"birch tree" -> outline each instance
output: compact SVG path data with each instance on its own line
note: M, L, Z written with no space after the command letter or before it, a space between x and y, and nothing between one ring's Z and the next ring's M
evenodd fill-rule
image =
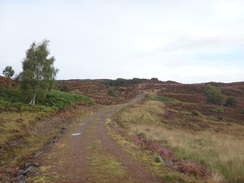
M54 56L49 57L50 53L48 49L49 41L47 40L42 40L44 41L38 44L37 45L34 41L26 52L26 59L25 57L22 63L23 71L20 75L19 77L21 81L21 88L28 97L30 101L29 104L34 105L35 105L36 101L37 94L40 93L44 93L49 91L54 87L54 83L56 75L58 71L53 65L55 60Z

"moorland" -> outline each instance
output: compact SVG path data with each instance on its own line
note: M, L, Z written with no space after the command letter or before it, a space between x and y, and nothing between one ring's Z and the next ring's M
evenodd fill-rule
M112 110L106 118L104 124L106 128L106 133L133 159L139 162L150 171L153 175L163 182L244 182L244 160L244 82L228 83L215 83L183 84L173 81L160 81L156 78L148 79L123 79L111 80L107 79L89 80L63 80L57 81L55 89L49 92L44 99L37 100L36 105L30 105L24 102L17 82L9 78L0 77L0 178L2 182L26 180L33 182L60 182L60 177L47 174L42 166L42 160L36 163L36 159L41 158L42 154L48 153L47 149L54 148L67 129L94 115L98 111L107 107ZM111 165L106 172L110 176L104 177L96 177L96 181L101 182L112 181L107 177L126 176L118 170L118 162ZM104 156L98 154L90 160L92 165L99 160L103 169L95 169L99 175L104 173ZM23 172L31 166L38 170L38 176L31 171ZM136 96L141 96L139 101L130 103ZM114 159L109 155L111 162L119 161L118 157ZM215 102L214 98L220 98L222 101ZM137 182L132 179L128 179L128 182ZM113 172L118 174L112 176ZM113 111L113 108L119 109ZM94 147L91 152L95 151Z

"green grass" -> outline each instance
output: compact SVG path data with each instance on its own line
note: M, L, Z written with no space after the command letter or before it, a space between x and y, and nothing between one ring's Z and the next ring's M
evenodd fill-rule
M174 151L174 156L176 159L187 160L193 160L209 168L212 172L210 176L207 180L209 182L223 182L227 180L230 182L244 182L244 178L243 174L244 170L244 142L240 131L244 130L242 125L230 123L227 127L228 122L221 122L225 129L216 133L213 129L223 128L220 125L220 121L211 119L211 121L208 121L208 116L205 116L203 121L197 121L199 124L199 131L195 131L190 128L181 128L177 127L178 120L187 120L186 126L192 123L189 120L189 115L182 115L182 119L175 118L176 121L164 119L170 128L165 128L162 122L164 111L166 110L164 106L160 106L156 101L161 101L163 98L153 97L148 97L157 100L155 101L148 101L140 105L129 107L119 112L114 121L126 130L128 134L133 134L144 133L148 140L157 141ZM165 182L170 181L175 182L180 181L177 176L167 176L164 177ZM201 113L195 110L190 113L190 117L198 118L202 117ZM217 108L215 112L222 112L222 108ZM211 128L205 128L206 123L210 124ZM148 118L139 118L142 114ZM153 102L149 106L149 102ZM156 110L161 110L161 112Z
M123 179L123 182L130 183L134 182L131 177L129 177L126 171L125 167L123 167L119 161L113 156L103 152L102 149L103 149L101 140L97 140L92 143L92 145L87 147L86 149L88 150L89 158L88 157L90 167L89 169L92 175L92 181L90 182L99 182L103 183L116 182L121 182Z
M212 109L211 111L217 113L219 113L224 112L224 108L219 107L219 108Z
M59 109L63 109L67 106L74 105L76 103L90 104L94 104L95 100L91 98L86 96L74 94L72 94L64 92L56 91L51 91L46 97L46 99L42 102L47 104L46 105L53 107L57 107Z
M0 111L8 111L21 112L25 111L40 112L38 111L47 112L51 112L66 108L66 107L75 105L76 103L89 104L93 104L95 103L94 99L91 98L86 96L68 93L59 91L55 91L55 90L50 92L44 97L37 97L37 105L31 105L27 104L24 97L22 92L18 89L3 89L1 90L0 91Z
M24 156L28 153L28 156L33 152L37 150L50 140L60 129L63 124L66 124L70 121L51 121L43 122L45 118L55 115L57 111L62 111L66 114L65 119L73 115L69 113L69 109L65 112L66 107L73 106L78 103L85 104L93 104L94 100L86 96L71 94L59 91L52 91L43 98L37 98L37 105L32 105L26 104L19 89L16 89L9 88L0 90L0 151L6 152L0 157L0 165L4 165L12 160L16 156L20 157ZM33 130L36 126L40 126L39 128L41 129L46 126L48 127L40 131L37 129ZM59 117L61 114L59 112Z

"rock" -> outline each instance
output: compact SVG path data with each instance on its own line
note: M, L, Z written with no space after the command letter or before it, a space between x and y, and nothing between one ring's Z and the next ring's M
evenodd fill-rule
M18 183L26 183L26 180L22 180Z
M14 180L21 180L19 179L23 178L24 174L23 176L23 172L19 172L15 177Z
M35 158L37 158L43 154L43 151L38 151L40 152L35 152L34 154Z
M36 162L37 163L32 164L36 167L39 167L40 165L40 164Z
M35 166L29 166L25 171L24 169L23 175L25 175L35 169Z
M173 166L173 162L169 161L166 161L165 159L164 163L168 166Z
M50 142L44 146L44 148L48 148L52 146L54 143L52 140L51 142Z
M64 128L63 126L61 130L64 131L68 128L68 126L64 126Z
M33 176L37 176L41 174L40 172L36 172L33 174Z
M22 166L21 165L21 169L26 169L30 166L33 166L34 164L35 163L28 162L26 163Z

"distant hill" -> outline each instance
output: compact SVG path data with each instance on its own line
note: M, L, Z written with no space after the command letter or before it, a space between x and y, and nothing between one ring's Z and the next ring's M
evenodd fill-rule
M17 88L18 86L18 84L13 80L12 79L1 76L0 77L0 88L4 88L9 87Z

